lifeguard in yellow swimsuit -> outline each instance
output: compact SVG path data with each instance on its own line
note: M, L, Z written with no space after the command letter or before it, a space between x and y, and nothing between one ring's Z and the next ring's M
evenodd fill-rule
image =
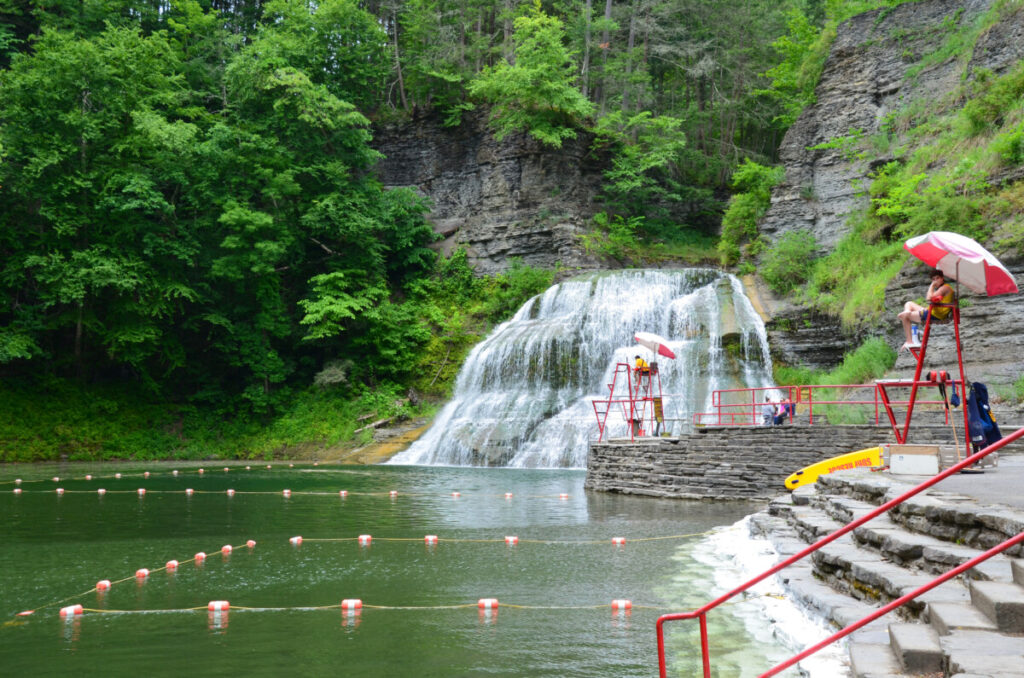
M926 294L926 299L932 303L945 304L949 305L936 307L932 316L937 320L944 320L952 311L952 305L956 298L953 290L946 282L942 270L935 269L929 272L931 283ZM925 325L929 312L928 307L922 306L912 301L905 303L903 311L898 314L903 326L906 341L901 348L901 350L920 345L911 337L911 324Z

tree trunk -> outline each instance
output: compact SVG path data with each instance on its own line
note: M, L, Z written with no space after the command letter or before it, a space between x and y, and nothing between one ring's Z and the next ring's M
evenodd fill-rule
M612 4L612 0L606 0L604 18L606 22L602 34L600 47L602 51L600 83L594 92L598 100L600 113L602 116L606 110L607 89L606 84L607 75L606 70L608 52L610 49L610 35L608 26L611 20Z
M399 26L397 19L396 13L393 9L392 14L392 24L394 35L394 41L395 63L397 74L399 92L403 111L408 111L408 105L406 95L404 88L404 82L399 50Z
M627 55L625 67L625 76L623 84L621 105L620 109L623 113L627 113L629 108L629 96L631 84L631 79L633 67L633 52L635 45L636 19L636 0L634 0L631 10L629 29L627 44Z
M583 60L581 68L581 92L585 98L588 96L589 84L589 77L591 42L591 30L592 0L586 0L585 7L585 14L584 18L585 24L583 52Z

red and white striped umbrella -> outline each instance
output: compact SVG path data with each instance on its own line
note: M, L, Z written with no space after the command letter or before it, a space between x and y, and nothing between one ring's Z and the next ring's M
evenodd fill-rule
M668 348L666 340L658 335L646 332L636 332L634 338L640 345L650 350L656 354L672 359L676 357L673 351Z
M905 242L904 249L926 264L943 272L946 278L958 281L974 292L991 296L1018 292L1018 287L1011 273L1000 263L996 257L971 238L953 232L934 231L912 238Z

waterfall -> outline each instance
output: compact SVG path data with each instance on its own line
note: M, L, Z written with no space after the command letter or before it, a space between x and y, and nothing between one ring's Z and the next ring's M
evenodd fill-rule
M771 364L764 325L734 276L710 269L636 270L591 274L561 282L529 301L510 320L502 324L472 350L458 376L453 397L423 437L388 463L399 464L537 467L586 467L588 439L596 439L598 433L592 399L607 397L617 362L631 362L637 353L652 361L651 352L637 346L632 335L638 331L652 332L666 338L677 359L658 358L667 428L675 434L691 430L693 413L709 410L714 389L771 385ZM610 415L605 436L627 435L626 422Z

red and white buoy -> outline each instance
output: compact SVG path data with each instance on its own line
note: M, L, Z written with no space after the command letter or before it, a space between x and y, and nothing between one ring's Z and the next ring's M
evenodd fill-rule
M53 483L54 482L59 482L60 480L60 478L56 476L52 478Z
M351 613L359 611L363 607L363 603L361 599L345 599L341 601L341 609Z
M98 488L97 491L98 495L102 496L106 494L106 489L104 488Z
M234 548L230 545L224 545L221 549L221 553L227 555L231 553L233 549Z
M55 491L58 496L63 495L64 493L64 489L59 487L55 489Z
M300 536L294 536L289 539L289 543L296 546L301 544L303 540L304 539Z
M145 471L143 475L143 477L148 479L150 476L151 475L149 471Z
M190 488L186 488L185 492L186 496L192 496L194 493L194 489Z
M229 472L229 467L223 467L223 471L225 472Z
M519 543L519 539L518 536L505 536L505 543L508 545L515 545Z
M346 498L348 495L348 491L346 490L340 490L339 492L339 496L342 498Z
M272 468L272 465L268 464L266 465L266 469L268 469L268 470Z
M613 599L611 602L611 606L613 610L620 611L626 611L632 609L632 602L627 599Z
M289 463L289 468L294 468L294 463Z
M499 606L499 602L497 598L482 598L478 600L478 608L484 610L496 610Z
M461 496L460 492L456 491L454 492L452 492L451 495L454 498L458 498Z
M559 499L562 500L567 500L569 497L570 496L566 493L563 493L559 494Z
M612 545L621 546L625 545L626 541L625 537L613 537L611 540Z
M137 492L139 496L144 496L146 493L146 489L144 488L139 488L137 491Z
M85 478L88 482L88 480L92 480L93 476L90 474L86 474Z
M144 579L148 577L150 572L147 568L141 568L136 571L135 576L138 579Z
M394 498L398 496L398 491L396 490L392 490L389 492L389 496L392 498Z
M291 490L289 489L285 489L282 493L285 498L287 498L291 496Z
M205 552L198 552L194 555L194 559L197 564L204 562L207 556Z
M251 466L249 465L248 464L245 468L245 470L251 470Z
M97 583L95 588L99 591L106 591L111 588L111 584L110 580L103 579L97 582Z
M122 474L119 472L114 474L115 479L120 479L122 478Z
M426 535L424 538L425 543L428 545L435 545L438 543L438 539L437 535Z
M235 490L234 489L230 489L226 490L227 497L233 497L235 494Z
M13 493L17 495L21 494L22 492L22 488L18 487L13 489Z
M22 479L20 478L16 478L14 482L15 482L16 485L20 485L22 483Z
M255 540L250 539L246 541L246 546L250 549L254 548L256 544Z
M513 493L511 492L506 492L504 495L505 499L512 499L513 497Z
M199 474L201 475L205 473L205 469L203 468L199 468L198 471Z
M175 469L176 470L172 470L172 474L173 476L177 476L179 475L179 471Z
M368 534L359 535L358 540L359 544L363 546L369 546L372 541L372 536Z
M225 612L229 610L230 606L229 602L221 600L219 601L210 601L208 604L208 611L213 612Z
M180 563L176 560L171 560L167 561L165 565L166 570L171 571L175 571L178 567Z
M64 618L68 618L83 614L83 607L80 603L75 605L69 606L61 608L59 613L60 617Z

